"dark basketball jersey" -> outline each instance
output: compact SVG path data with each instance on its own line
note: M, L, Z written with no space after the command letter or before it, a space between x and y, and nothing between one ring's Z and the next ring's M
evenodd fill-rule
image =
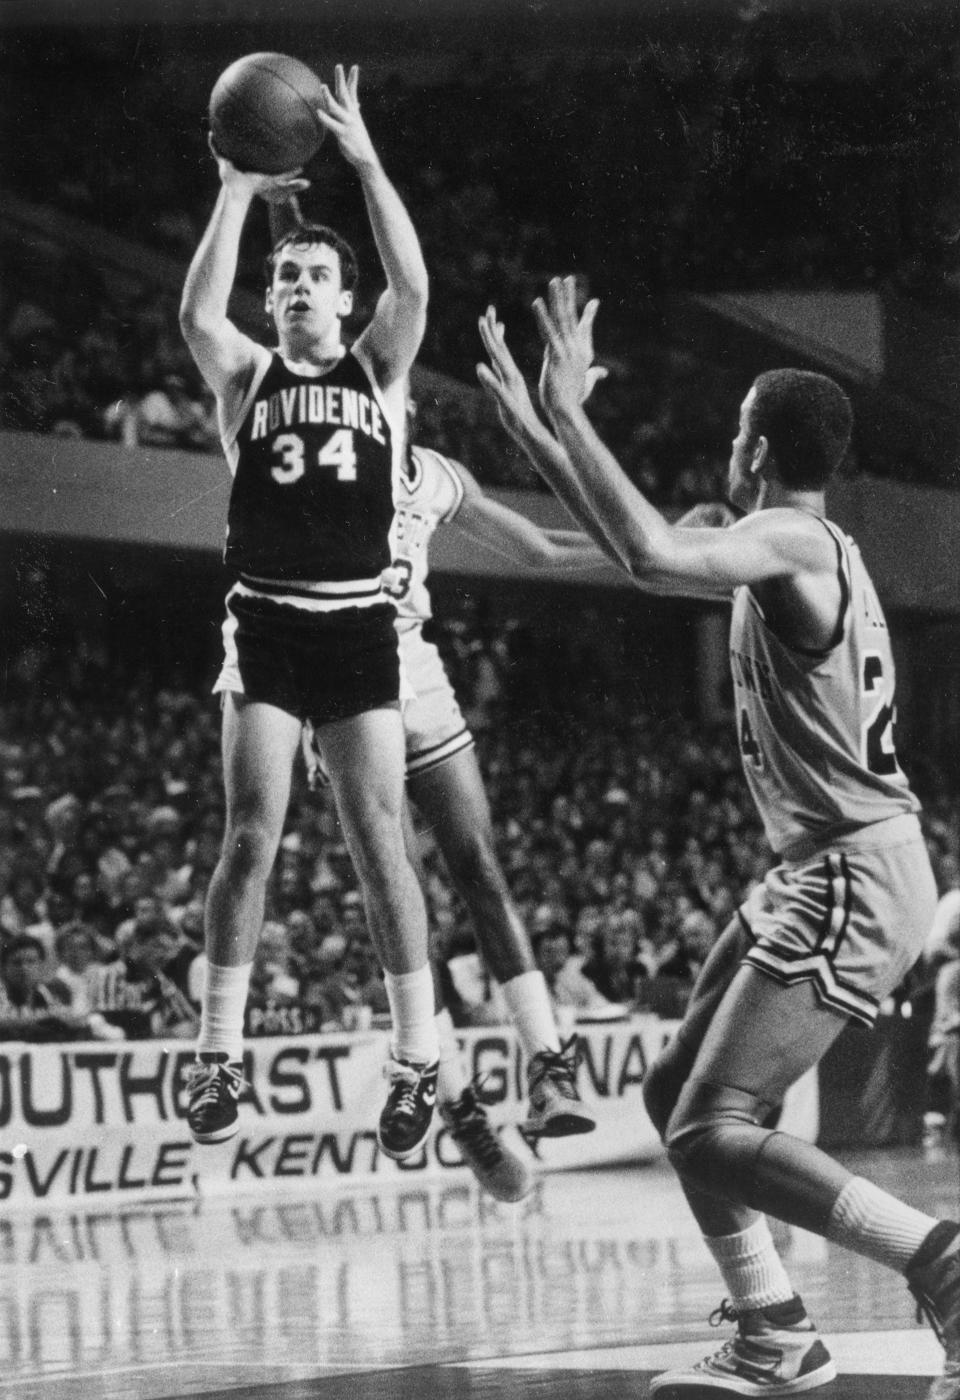
M293 372L276 353L246 396L235 434L224 437L224 449L234 478L229 507L225 561L236 574L257 579L296 582L374 580L390 562L388 539L393 513L395 456L393 437L382 399L361 363L349 350L334 367L317 376Z
M898 763L893 741L895 671L887 626L873 586L856 545L834 525L824 522L836 544L843 601L842 625L837 643L822 654L805 652L786 645L772 632L748 586L736 590L729 637L739 739L744 771L773 850L789 858L810 847L825 846L846 833L898 815L917 811L919 806Z

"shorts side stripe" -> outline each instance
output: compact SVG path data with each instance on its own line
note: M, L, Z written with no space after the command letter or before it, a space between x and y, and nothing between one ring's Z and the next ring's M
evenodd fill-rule
M877 999L852 987L837 974L834 962L848 928L852 899L852 879L846 856L831 854L825 858L825 876L828 888L828 903L815 949L808 951L776 947L768 938L762 945L754 945L745 956L745 960L784 985L792 985L805 980L813 981L821 1001L869 1027L873 1027L879 1008Z
M847 928L852 891L848 864L845 858L830 854L825 859L825 874L830 888L830 900L822 934L818 946L829 959L836 954Z
M783 985L789 986L808 980L813 982L822 1001L868 1027L874 1026L879 1007L877 1000L843 983L836 975L828 959L820 952L799 956L766 946L754 946L744 955L744 961L770 976Z
M456 754L474 746L473 734L465 727L457 733L441 743L416 753L408 753L406 765L407 777L419 774L438 766L451 758Z

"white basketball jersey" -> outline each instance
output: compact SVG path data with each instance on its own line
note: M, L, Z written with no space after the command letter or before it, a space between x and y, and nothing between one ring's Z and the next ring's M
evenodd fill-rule
M744 771L773 850L787 858L810 846L824 846L846 833L920 808L898 763L893 741L895 672L888 630L877 596L856 544L831 523L823 521L837 545L839 575L843 592L842 621L836 643L824 652L805 652L784 644L769 627L749 587L740 587L734 595L730 647L739 741Z
M384 588L397 605L397 630L402 632L426 621L431 615L431 600L426 584L429 542L438 525L453 520L463 500L464 486L454 461L430 448L415 446L410 449L398 477L398 496L395 500L395 512L390 532L391 565L382 576Z

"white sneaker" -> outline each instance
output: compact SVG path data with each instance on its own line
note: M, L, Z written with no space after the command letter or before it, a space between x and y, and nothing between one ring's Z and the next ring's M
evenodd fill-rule
M804 1393L832 1382L836 1375L836 1366L810 1322L798 1296L786 1302L737 1313L725 1299L711 1321L714 1326L724 1321L737 1321L738 1331L715 1354L688 1368L666 1372L652 1380L648 1394L670 1400L707 1394L747 1396L789 1396Z

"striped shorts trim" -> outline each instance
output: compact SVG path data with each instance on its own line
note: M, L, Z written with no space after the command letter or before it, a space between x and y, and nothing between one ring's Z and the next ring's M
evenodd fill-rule
M439 766L457 754L473 747L475 742L471 733L465 726L460 732L429 748L412 753L408 745L406 765L407 777L420 774Z
M882 1002L893 992L921 953L936 901L935 887L923 837L886 848L834 850L800 865L786 863L773 869L738 912L741 921L752 942L743 960L785 986L811 980L821 1002L866 1027L873 1027Z
M873 1027L879 1008L877 997L859 992L837 972L835 960L848 926L851 896L850 875L844 857L828 856L825 863L828 901L816 947L809 951L777 946L774 942L754 943L744 960L787 986L809 980L814 982L821 1001L867 1026ZM742 911L741 916L751 937L755 936Z

